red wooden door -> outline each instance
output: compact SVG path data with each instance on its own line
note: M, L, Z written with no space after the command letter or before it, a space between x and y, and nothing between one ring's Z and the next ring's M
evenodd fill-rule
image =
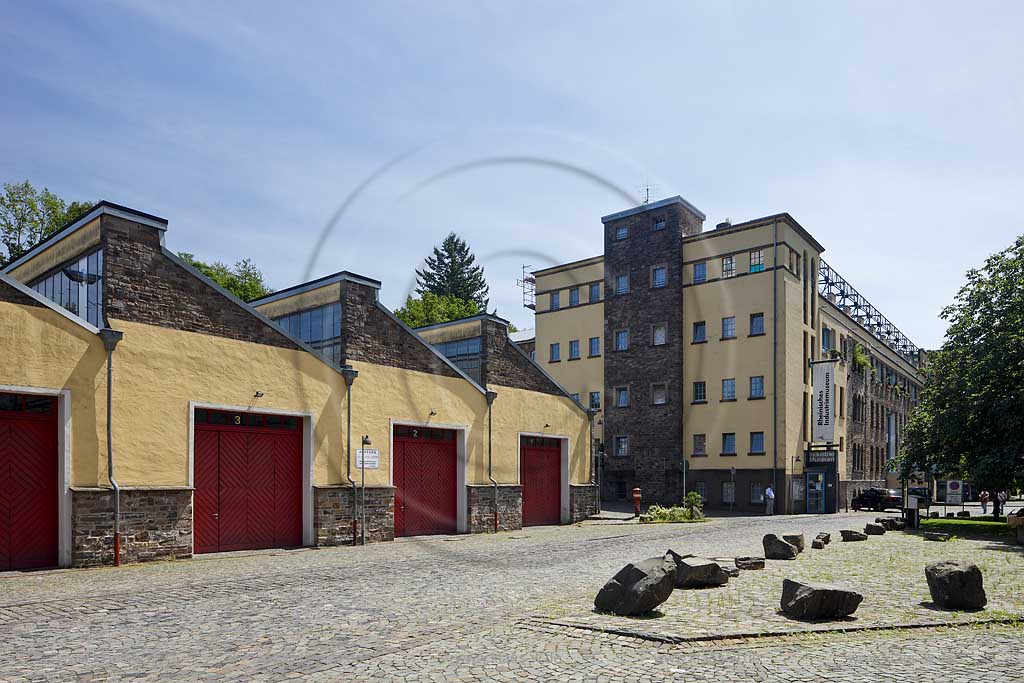
M555 439L536 437L522 437L520 456L520 481L522 486L523 506L523 526L548 525L561 523L561 443Z
M0 412L0 571L52 567L58 565L58 471L56 401L50 397L8 395L0 396L3 402Z
M456 532L457 492L457 451L454 431L414 427L395 427L393 469L395 492L395 536L410 536L438 534L451 534Z
M194 452L194 484L195 553L297 546L302 544L302 462L300 421L296 418L224 413L203 410L197 412Z

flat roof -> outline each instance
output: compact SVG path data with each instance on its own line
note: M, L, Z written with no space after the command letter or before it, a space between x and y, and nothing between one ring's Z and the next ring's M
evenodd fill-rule
M563 270L567 270L576 267L583 267L600 263L605 259L603 254L553 266L530 272L536 276L542 276L551 274Z
M684 236L684 242L697 241L756 227L760 227L776 221L783 221L788 223L820 252L825 252L825 247L821 244L787 212L783 212L758 218L724 227L705 231L699 234L690 236Z
M82 217L69 223L59 230L32 246L27 252L3 266L3 271L8 272L12 269L30 260L53 245L59 242L102 215L107 214L135 221L163 231L167 230L168 220L157 216L108 201L102 200L96 204Z
M622 211L604 216L600 219L604 223L675 204L679 204L684 206L689 210L699 216L702 221L706 219L706 215L692 204L677 194L676 196L645 204Z
M247 302L254 306L268 303L310 291L342 281L349 281L369 286L379 290L382 286L380 281L353 273L349 271L340 271L330 275L286 288L260 298Z

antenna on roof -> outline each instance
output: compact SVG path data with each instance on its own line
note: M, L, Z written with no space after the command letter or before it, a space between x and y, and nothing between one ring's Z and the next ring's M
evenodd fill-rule
M642 204L643 205L650 203L652 195L656 194L658 190L658 186L650 183L646 183L640 187L640 194L643 199Z
M523 307L536 311L536 280L530 271L531 265L525 264L522 267L522 277L516 281L516 285L523 290Z

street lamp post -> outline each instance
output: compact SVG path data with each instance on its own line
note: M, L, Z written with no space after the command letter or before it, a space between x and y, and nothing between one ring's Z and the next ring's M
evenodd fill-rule
M362 455L360 459L361 479L360 512L361 520L360 524L361 538L361 545L366 545L366 531L365 486L365 477L366 451L372 444L369 435L363 435L361 440L362 446Z

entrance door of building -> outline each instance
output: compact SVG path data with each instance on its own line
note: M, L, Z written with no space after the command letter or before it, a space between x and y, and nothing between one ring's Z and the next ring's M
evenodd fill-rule
M396 426L394 430L393 449L393 474L395 490L395 505L394 520L396 537L457 533L457 452L456 431L423 427Z
M520 457L520 482L522 486L523 526L552 525L561 523L561 444L559 440L550 438L523 436L521 440Z
M300 546L302 542L302 443L301 418L197 409L195 415L194 456L194 553L200 553Z
M58 563L58 497L57 404L53 397L32 395L0 394L0 571L55 567Z
M825 512L826 501L825 490L825 481L826 477L824 472L806 472L806 509L807 513L816 513L821 514Z

